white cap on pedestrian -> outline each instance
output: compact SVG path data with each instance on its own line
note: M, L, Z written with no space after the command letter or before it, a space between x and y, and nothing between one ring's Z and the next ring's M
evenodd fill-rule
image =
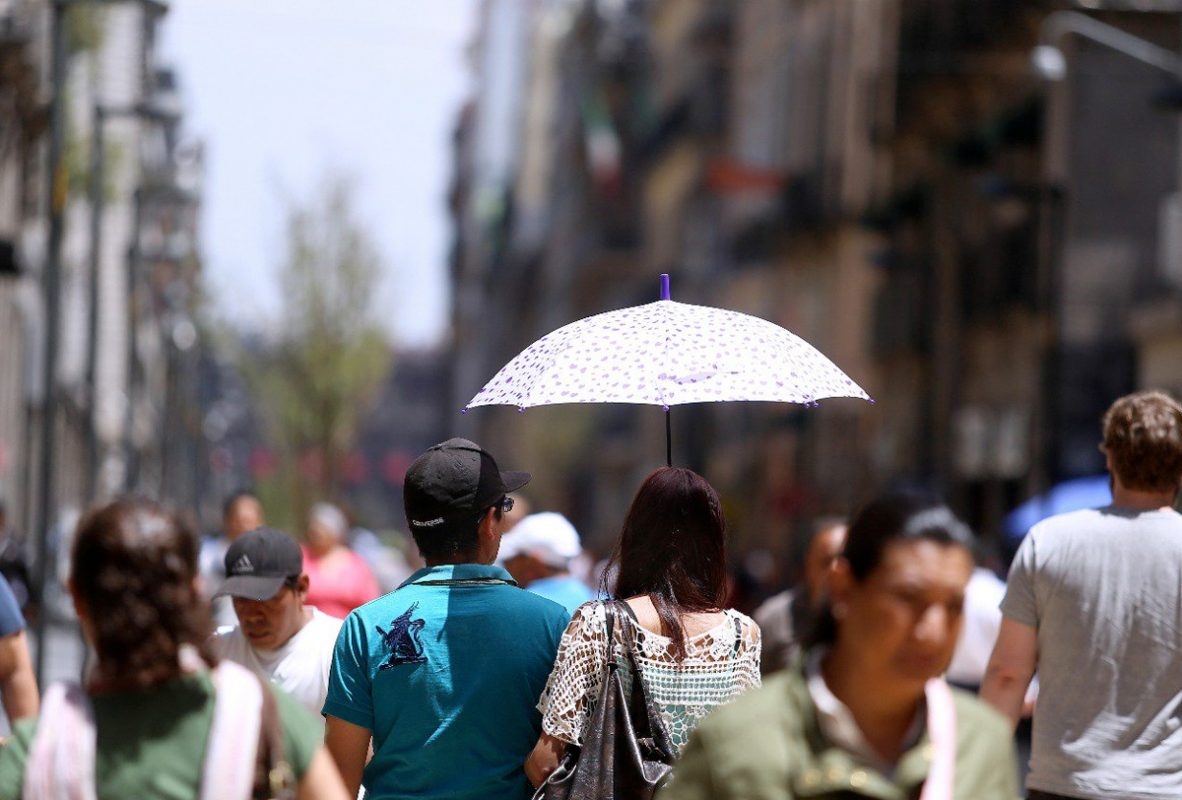
M579 535L574 527L562 514L554 512L539 512L525 517L502 537L498 558L498 562L502 563L518 555L527 554L552 567L565 569L571 560L582 553Z

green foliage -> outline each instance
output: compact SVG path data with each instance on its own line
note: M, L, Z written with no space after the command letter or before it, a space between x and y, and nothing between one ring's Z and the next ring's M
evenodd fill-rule
M263 411L283 464L277 475L290 482L289 509L271 507L277 517L297 516L314 500L338 496L340 488L339 467L343 456L355 445L359 425L391 367L391 348L375 318L373 300L382 262L370 237L355 218L350 181L331 175L316 193L318 199L305 205L295 204L288 208L286 250L279 274L283 301L278 340L243 361L243 370ZM311 459L319 465L318 476L299 466L300 459Z
M87 3L74 3L68 6L65 21L65 31L66 51L70 54L97 52L101 48L105 34L105 18L106 10L101 3L89 2Z

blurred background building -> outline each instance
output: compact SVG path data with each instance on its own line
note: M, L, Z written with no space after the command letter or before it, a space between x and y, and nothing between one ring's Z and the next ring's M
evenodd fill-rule
M129 490L161 495L182 508L196 510L203 484L198 382L203 342L198 329L200 264L197 242L201 188L201 147L184 136L174 73L161 61L156 49L156 28L168 7L154 0L91 3L8 0L0 3L0 326L0 499L8 508L9 536L22 533L36 572L45 582L39 622L69 612L61 588L63 557L76 517L92 502ZM56 152L56 181L50 178Z
M673 408L674 461L707 474L727 499L740 554L765 549L790 562L797 531L817 512L842 512L886 485L920 485L944 492L984 536L997 537L1006 510L1063 480L1104 471L1097 448L1099 416L1114 397L1142 386L1182 391L1182 267L1177 63L1182 5L1171 0L743 0L486 0L471 56L475 89L457 124L451 414L512 356L545 333L582 316L657 299L657 274L671 273L674 299L741 310L782 324L826 353L878 401L828 400L815 409L740 403ZM460 426L513 466L545 465L547 475L530 490L572 517L595 545L608 543L641 476L663 462L661 409L623 406L570 406L527 410L474 408ZM1059 58L1050 74L1030 66L1039 38Z

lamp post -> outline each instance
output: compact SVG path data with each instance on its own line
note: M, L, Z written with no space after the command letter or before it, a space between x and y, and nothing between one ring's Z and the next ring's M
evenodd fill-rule
M1182 61L1176 53L1128 33L1120 28L1101 22L1081 12L1061 11L1047 15L1040 27L1040 43L1033 51L1032 58L1036 71L1046 79L1058 81L1066 77L1066 61L1056 42L1071 33L1096 42L1171 74L1178 74L1182 65Z
M122 118L136 118L168 124L177 122L178 116L173 110L158 107L149 103L139 103L128 106L111 106L95 103L92 110L90 154L90 238L88 300L88 330L86 372L86 383L88 390L87 461L87 502L92 503L98 499L99 448L97 424L97 376L96 371L99 331L99 314L100 274L102 259L102 220L105 203L105 124L108 120Z
M146 318L142 313L142 272L145 261L160 262L162 253L153 252L145 253L141 242L145 221L151 210L166 204L181 205L193 202L194 196L170 180L142 185L134 192L134 213L130 245L127 252L127 302L129 334L128 339L128 401L124 426L124 446L127 462L124 490L130 493L139 490L143 458L136 435L136 399L146 379L139 356L139 332ZM169 347L167 334L165 338L165 347ZM165 401L169 400L166 387Z

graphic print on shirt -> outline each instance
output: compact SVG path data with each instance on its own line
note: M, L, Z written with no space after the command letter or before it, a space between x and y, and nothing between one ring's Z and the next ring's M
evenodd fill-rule
M380 665L379 670L391 669L402 664L424 664L427 660L423 654L423 647L419 637L425 622L421 619L411 619L419 603L415 602L402 614L391 622L389 632L385 631L379 626L375 626L378 633L382 636L384 643L390 650L390 654L386 661Z

